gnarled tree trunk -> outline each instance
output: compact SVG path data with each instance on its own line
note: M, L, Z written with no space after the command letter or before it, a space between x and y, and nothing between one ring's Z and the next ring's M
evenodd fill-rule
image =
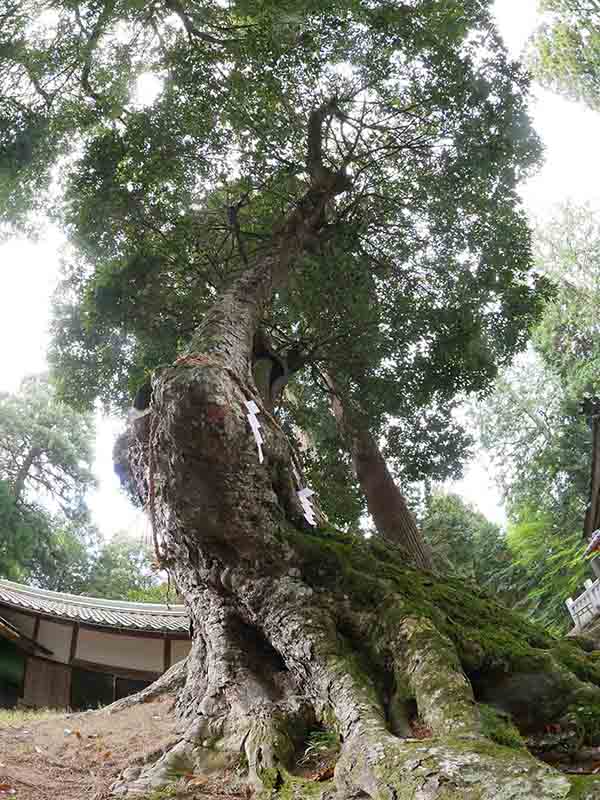
M275 285L282 281L305 239L319 229L323 206L344 186L340 175L323 175L281 227L270 254L251 267L214 306L192 340L188 354L154 376L151 412L131 422L129 466L140 496L146 497L161 558L172 572L189 610L195 634L177 707L185 729L178 744L134 779L116 784L114 794L142 794L186 772L212 772L237 763L251 784L268 796L456 800L526 799L561 800L571 797L572 781L520 749L508 749L491 740L475 703L492 690L483 677L510 672L518 687L520 675L544 674L544 682L536 700L536 725L563 719L574 704L600 703L600 676L573 644L569 653L570 672L541 633L487 599L408 568L403 558L380 541L366 541L306 522L298 495L302 482L289 441L258 395L251 373L253 338ZM342 744L333 779L315 784L294 772L306 732L317 723L336 731ZM264 457L261 461L248 416L248 401L257 403ZM411 732L415 710L432 738L420 739ZM600 789L594 783L585 797L600 797Z

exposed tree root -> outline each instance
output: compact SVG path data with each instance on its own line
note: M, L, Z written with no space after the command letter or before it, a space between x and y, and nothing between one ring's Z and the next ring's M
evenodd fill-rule
M516 749L500 746L501 737L482 724L477 702L493 703L511 715L523 731L551 722L581 727L590 745L596 733L577 708L597 709L600 734L600 670L575 642L560 646L539 629L463 585L409 569L398 554L377 540L366 542L323 525L317 531L304 523L296 495L289 443L276 421L265 410L260 416L265 461L261 464L247 420L246 400L256 397L249 374L249 358L239 351L227 362L223 348L251 347L257 312L250 302L246 326L239 323L248 302L241 288L218 307L201 333L217 345L204 357L196 356L161 372L154 385L153 425L154 507L161 548L188 606L193 623L194 639L177 705L183 729L179 742L135 778L115 786L115 794L142 794L186 773L209 774L215 770L233 770L266 797L372 798L376 800L568 800L600 798L600 784L593 782L576 795L572 780L528 754L515 733ZM317 723L337 733L342 745L332 782L315 785L295 773L308 730ZM132 473L141 495L147 492L149 463L147 431L143 420L134 424L130 455ZM416 712L433 737L415 741L409 723ZM522 713L528 694L535 699L535 713ZM209 322L218 330L208 335Z
M562 800L573 797L600 798L600 779L589 778L584 794L574 795L574 781L526 752L501 746L485 736L471 684L463 672L455 645L426 618L399 617L385 638L379 636L378 651L392 654L391 670L402 691L396 700L408 717L408 704L415 700L417 712L434 735L420 742L409 736L396 736L389 730L381 691L346 637L336 628L333 598L315 597L314 592L299 581L286 579L273 582L268 602L263 603L264 619L260 638L240 623L227 604L214 599L204 612L203 648L204 696L191 715L180 699L179 712L189 722L179 743L135 777L114 787L114 795L141 796L186 774L207 775L237 767L237 779L246 781L268 797L324 797L432 800ZM336 729L343 743L332 782L317 785L294 776L304 734L315 718ZM600 690L581 681L545 653L552 688L563 687L562 708L566 708L573 700L599 700ZM266 637L276 651L286 654L285 666L265 653ZM263 676L254 671L258 663L263 663Z
M167 694L172 694L175 701L178 692L185 686L187 674L187 658L171 666L164 674L151 684L136 694L128 696L116 701L102 709L99 713L116 713L141 703L150 702L160 696Z
M402 621L394 638L390 637L388 644L401 665L409 687L416 701L419 714L429 728L437 735L479 735L481 731L480 721L472 688L463 671L455 647L449 638L440 633L428 619L408 617Z

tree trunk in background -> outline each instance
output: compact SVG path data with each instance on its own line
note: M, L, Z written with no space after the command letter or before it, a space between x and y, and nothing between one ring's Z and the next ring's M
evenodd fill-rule
M29 472L36 458L40 457L42 450L38 447L32 447L27 454L16 476L13 488L13 493L16 502L19 502L23 493L26 479L27 479Z
M592 448L590 492L590 501L589 506L586 512L584 524L584 536L586 540L590 540L594 531L600 526L600 418L596 415L592 415ZM598 575L597 567L593 571Z
M433 571L433 560L430 548L417 526L416 521L388 468L384 458L374 437L361 423L360 414L350 411L347 404L343 402L330 375L325 375L326 379L332 391L332 410L342 436L350 450L355 473L361 489L366 499L368 510L381 537L403 551L411 563L421 569Z

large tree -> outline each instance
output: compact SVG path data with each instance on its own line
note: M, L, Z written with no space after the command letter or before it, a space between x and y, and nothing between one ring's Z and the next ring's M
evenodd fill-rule
M114 792L156 787L176 771L201 771L243 759L248 780L271 795L414 798L567 798L573 782L521 751L498 746L474 699L494 699L526 730L560 718L564 729L581 730L580 704L600 702L600 674L575 643L563 646L485 596L407 564L419 553L336 531L304 495L305 476L286 430L305 440L323 429L331 401L342 405L349 466L386 431L392 456L401 462L404 430L417 463L428 437L442 444L431 451L439 461L453 446L449 422L456 393L482 389L524 341L543 294L530 272L529 234L516 194L517 181L537 162L538 146L526 113L527 77L505 54L484 2L397 2L218 2L59 1L8 4L1 29L7 91L1 100L5 206L15 223L27 223L26 209L41 203L44 182L55 176L56 213L71 234L77 253L66 276L54 357L64 394L74 400L123 402L128 381L162 361L145 391L149 412L132 420L119 462L149 511L158 557L172 572L188 606L194 632L192 652L162 683L185 681L177 704L186 732L175 746L133 778L130 771ZM314 785L294 774L297 747L316 723L334 728L342 744L333 782ZM162 90L149 106L135 96L136 77L148 71L162 79ZM282 401L280 388L293 372L300 419ZM434 738L415 741L409 724L416 708ZM519 691L535 692L534 710L523 709ZM48 169L54 155L63 171ZM599 796L593 778L587 796Z
M43 587L77 591L85 577L89 539L95 535L88 524L85 494L94 484L91 468L94 426L90 415L77 412L58 400L45 375L37 375L24 379L16 393L0 393L0 514L2 518L0 541L0 575L9 578L34 581Z

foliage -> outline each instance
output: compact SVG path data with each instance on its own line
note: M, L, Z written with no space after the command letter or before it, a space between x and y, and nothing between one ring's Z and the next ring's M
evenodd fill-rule
M516 542L508 538L503 530L457 495L435 491L426 499L425 510L421 520L421 528L432 549L435 561L442 572L448 572L470 581L476 586L487 590L508 607L527 611L536 619L540 619L535 607L528 603L528 595L535 579L530 565L521 559ZM564 609L560 608L558 618L564 621ZM542 552L539 557L547 555Z
M0 478L10 486L17 504L26 505L34 499L44 501L73 519L85 512L83 497L86 491L94 485L91 467L94 429L91 415L76 412L58 399L46 376L26 377L16 394L0 393Z
M593 109L600 110L600 14L596 0L540 0L540 10L543 14L543 22L534 37L531 55L532 68L537 79L546 87L560 92L573 99L582 101Z
M559 284L559 289L554 299L547 307L535 332L535 346L552 373L559 379L566 399L576 404L584 394L596 392L600 382L600 351L597 334L600 315L599 307L600 293L600 218L597 208L590 205L576 206L567 202L548 224L540 228L536 236L536 259L540 267Z
M374 435L385 434L388 457L403 480L456 475L470 439L451 414L463 393L485 389L501 365L523 346L546 293L546 284L531 275L530 235L515 187L537 165L540 149L527 115L528 77L518 64L508 61L485 2L391 4L338 0L323 5L306 0L255 3L238 0L227 5L195 0L182 5L159 1L146 8L134 0L105 3L58 1L31 27L31 0L9 10L3 21L7 90L1 107L7 121L1 161L10 177L0 215L22 225L26 203L50 180L49 163L62 156L52 211L75 245L56 302L52 361L63 398L89 409L96 398L123 411L135 387L160 363L171 362L213 301L246 264L268 252L283 215L298 204L308 184L312 160L306 155L310 112L327 104L334 112L325 132L323 159L328 168L346 167L350 187L327 211L321 234L295 264L291 282L279 290L265 322L279 350L299 343L305 355L301 409L290 404L287 412L328 451L311 464L311 480L327 495L325 476L340 447L322 428L327 399L319 373L324 366L367 412ZM336 519L356 520L356 492L337 501ZM151 101L137 94L138 76L154 76L159 91ZM352 484L347 463L342 463L338 488ZM28 143L26 157L16 156L24 136ZM336 507L332 491L324 506Z
M534 350L501 377L494 393L477 411L482 442L488 450L510 505L537 504L564 518L569 528L582 513L588 500L591 450L591 434L588 424L579 411L579 404L585 394L597 392L600 366L596 332L599 301L600 228L593 210L588 207L577 208L567 205L537 233L537 263L558 282L557 290L534 333Z
M49 529L48 541L43 548L37 543L36 556L27 563L27 571L24 577L27 583L32 583L46 589L76 594L84 593L90 577L95 553L101 541L97 530L87 522L76 524L57 516L47 517Z
M426 498L425 509L420 524L421 530L429 543L441 568L450 566L454 573L477 582L481 586L489 585L500 563L508 560L509 556L501 529L457 495L435 490Z
M167 598L166 585L158 580L149 548L142 546L138 540L124 533L115 535L103 545L92 562L87 580L82 590L84 594L111 599L123 599L144 602L164 603Z
M301 762L304 763L309 762L326 755L331 755L339 750L340 744L339 735L333 731L319 729L310 732L307 737L305 750Z
M6 578L19 581L24 579L28 576L31 563L40 560L40 554L44 553L51 537L51 532L47 524L47 519L41 514L29 509L22 509L18 508L8 482L0 481L0 529L3 533L0 537L0 575Z
M570 716L574 721L580 745L597 746L600 740L600 706L596 704L583 705L575 706L570 709Z
M482 444L486 448L496 476L505 495L512 524L507 539L513 558L522 572L517 582L527 595L526 607L540 620L561 628L568 622L563 606L565 598L577 592L589 570L581 556L584 548L583 523L589 496L591 461L591 431L587 420L580 413L579 404L585 395L599 393L600 363L597 341L599 282L600 228L593 208L566 205L536 233L536 259L539 265L556 283L556 291L533 335L533 348L497 379L494 393L478 406L475 414Z
M582 540L580 524L573 530L566 529L549 513L542 510L524 507L515 512L515 520L508 528L507 541L511 554L525 579L522 583L522 591L525 598L520 606L529 612L534 618L557 632L566 632L571 626L571 621L565 606L566 598L577 594L589 572L589 568L583 558L585 544Z
M16 394L0 394L0 521L2 533L0 540L0 575L17 580L30 580L48 588L77 591L86 578L88 538L95 533L88 526L84 499L85 493L94 483L91 470L93 426L90 416L77 413L57 399L45 375L26 378Z
M481 442L488 454L497 480L508 502L509 514L513 507L525 504L538 505L564 515L574 524L574 517L583 513L589 488L591 436L585 420L580 414L574 398L567 398L559 376L545 365L542 355L538 352L531 351L502 374L495 384L495 391L475 408L475 418L479 429ZM569 503L565 493L567 489L570 496Z

